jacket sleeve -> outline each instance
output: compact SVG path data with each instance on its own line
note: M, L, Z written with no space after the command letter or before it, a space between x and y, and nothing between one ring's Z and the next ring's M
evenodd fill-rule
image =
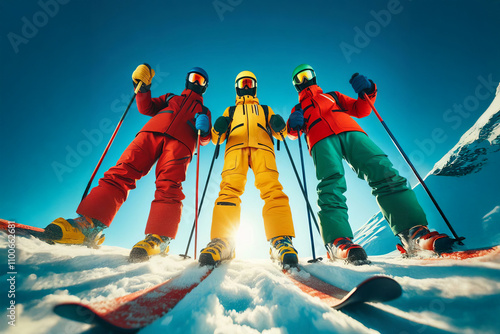
M168 100L174 95L171 93L166 94L156 98L151 98L151 91L143 93L139 92L136 97L136 102L138 109L140 113L149 116L155 116L158 112L162 110L168 106Z
M271 126L268 127L271 129L271 130L273 137L279 140L282 140L282 137L280 133L277 133L273 130ZM270 124L270 120L273 115L275 115L275 114L271 107L268 107L269 112L268 115L267 123L268 125ZM285 126L285 127L282 131L283 138L286 138L287 136L287 126Z
M211 135L212 131L210 129L206 134L206 135L201 137L200 140L201 147L202 146L204 146L208 144L209 143L212 136ZM209 129L213 128L212 127L211 117L211 113L209 109L205 107L201 113L207 115L209 119Z
M217 144L217 140L219 136L215 131L213 127L212 128L211 132L212 136L211 135L213 144ZM227 132L220 135L220 139L219 143L223 143L226 138ZM230 107L226 108L222 116L229 117L229 111ZM231 127L231 123L229 126L229 130Z
M371 107L367 101L363 97L359 96L358 99L355 99L338 92L336 92L339 99L340 104L342 108L346 109L346 113L350 115L358 118L362 118L368 116L371 112ZM377 92L377 88L374 83L374 88L373 93L367 94L373 104L376 98Z
M289 125L289 118L287 121L287 128L288 138L292 139L290 140L295 140L298 138L299 132L300 131L302 132L302 130L297 131L298 130L291 129ZM294 113L296 108L294 106L291 111L290 115Z

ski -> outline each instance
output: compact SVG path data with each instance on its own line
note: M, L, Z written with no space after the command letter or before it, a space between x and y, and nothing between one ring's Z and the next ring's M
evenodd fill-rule
M463 260L471 258L476 258L490 255L499 254L500 252L500 245L496 246L465 250L453 251L455 252L441 253L439 257L435 257L423 258L426 260L455 259L453 260Z
M288 270L282 269L286 276L300 289L304 292L312 296L320 299L329 306L337 310L340 310L349 305L368 302L386 302L398 298L402 293L402 289L398 282L391 278L386 276L373 276L363 281L350 291L344 290L332 284L326 282L315 276L299 265L296 269Z
M0 219L0 230L5 233L12 235L24 237L28 237L32 236L47 242L49 241L45 237L44 233L44 229L31 226L27 225L20 224L10 221L4 219Z
M115 332L135 332L157 320L166 314L205 279L210 275L213 269L206 267L199 267L197 263L195 268L188 270L184 270L179 274L164 282L152 287L120 297L113 299L91 303L72 302L59 304L54 307L54 312L61 317L75 321L104 327Z

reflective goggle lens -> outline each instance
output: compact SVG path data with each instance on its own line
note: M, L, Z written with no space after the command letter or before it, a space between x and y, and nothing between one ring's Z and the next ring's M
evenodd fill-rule
M201 75L197 73L190 73L188 77L188 80L192 83L199 82L197 83L201 86L205 86L206 84L206 79Z
M242 78L237 81L237 88L242 89L246 87L247 88L251 89L256 87L256 81L251 78Z
M301 84L307 79L308 81L314 78L314 73L313 71L308 69L300 72L294 77L294 83L297 84Z

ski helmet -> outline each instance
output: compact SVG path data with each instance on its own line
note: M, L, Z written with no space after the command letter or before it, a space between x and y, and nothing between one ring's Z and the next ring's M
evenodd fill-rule
M205 70L199 67L194 67L188 71L186 78L186 88L192 90L201 95L205 92L207 88L209 83L209 79L208 75Z
M256 77L252 72L248 71L242 71L236 76L235 83L236 95L241 96L249 95L255 97L256 97L257 93L257 81Z
M310 65L306 64L301 64L294 69L292 76L293 84L298 92L302 91L306 87L316 84L316 75L314 69Z

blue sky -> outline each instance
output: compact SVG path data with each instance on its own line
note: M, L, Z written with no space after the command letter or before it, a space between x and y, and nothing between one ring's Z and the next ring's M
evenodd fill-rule
M241 70L252 70L258 78L258 98L286 118L297 101L297 94L291 83L291 74L295 66L307 62L316 69L319 85L326 91L335 90L355 97L348 80L354 72L362 73L378 84L377 108L422 175L426 174L483 112L493 98L492 88L500 79L499 58L499 1L484 1L472 6L468 1L310 1L305 5L300 1L273 2L244 0L190 1L189 5L178 1L81 1L55 0L23 2L8 0L0 4L1 53L0 60L3 78L1 82L0 143L0 217L43 227L58 216L73 218L86 184L132 94L131 75L137 65L147 61L157 72L152 89L153 96L183 91L186 71L200 65L210 74L210 85L204 99L216 119L234 100L234 78ZM142 237L154 190L154 172L138 182L107 233L107 244L130 248ZM268 253L260 215L262 204L250 170L243 200L242 229L248 241L236 251L243 256L265 258ZM290 199L297 235L295 243L302 257L310 254L305 205L283 147L277 154L280 178ZM351 222L354 231L379 210L367 184L346 169ZM149 118L138 113L134 103L99 172L98 177L114 164L128 144ZM374 115L358 121L375 142L387 152L395 165L415 185L415 180ZM195 163L189 167L185 190L184 215L177 238L171 247L173 253L184 252L193 219ZM223 157L216 162L201 217L198 249L208 242L211 213L218 188ZM214 146L202 148L201 185L205 181ZM314 205L316 180L310 158L306 155L309 193ZM299 160L297 142L288 142L297 164ZM316 235L318 252L324 252Z

